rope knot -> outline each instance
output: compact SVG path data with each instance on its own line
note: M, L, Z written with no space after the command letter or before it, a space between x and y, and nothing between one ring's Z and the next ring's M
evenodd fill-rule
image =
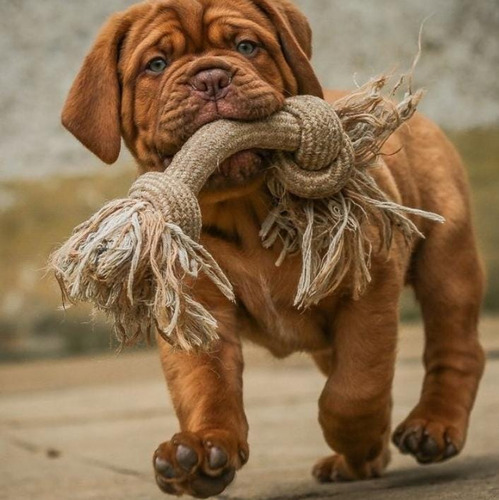
M288 191L298 196L311 199L318 199L334 195L344 187L350 177L354 164L355 154L350 138L344 130L340 119L334 109L325 101L319 98L311 96L301 96L288 99L284 111L293 115L300 125L301 133L301 140L299 148L292 156L278 151L277 156L278 177Z
M128 194L129 198L145 201L151 204L155 209L160 211L166 222L174 224L180 227L185 234L196 241L199 240L201 232L201 215L199 205L196 196L187 185L166 172L149 172L142 175L134 182Z

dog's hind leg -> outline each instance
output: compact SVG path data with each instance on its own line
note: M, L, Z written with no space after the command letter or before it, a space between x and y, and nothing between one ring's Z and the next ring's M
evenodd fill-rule
M421 463L431 463L443 461L457 455L464 446L470 414L484 366L484 355L478 340L477 326L484 285L483 273L475 242L466 199L461 199L446 216L447 222L442 225L434 226L415 255L410 278L423 311L426 343L424 354L425 376L420 401L406 419L394 432L393 441L403 453L410 453Z

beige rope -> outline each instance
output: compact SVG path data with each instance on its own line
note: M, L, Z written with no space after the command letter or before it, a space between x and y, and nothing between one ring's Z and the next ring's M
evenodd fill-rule
M128 194L134 198L146 198L164 214L166 220L174 221L191 236L199 235L200 225L192 226L200 218L195 215L197 203L193 195L197 195L217 166L237 152L251 148L270 149L295 152L293 156L280 155L280 159L277 163L280 177L289 191L300 196L320 198L333 194L343 187L354 164L354 151L348 136L343 130L340 121L332 106L320 99L309 95L288 99L283 110L266 119L256 122L241 122L220 120L207 125L190 138L175 157L165 173L147 173L137 180Z
M352 279L353 294L361 294L370 279L369 270L370 244L363 229L368 217L376 225L389 247L393 228L401 231L407 240L420 233L405 213L441 220L438 216L395 204L378 188L365 168L375 160L383 143L399 125L412 116L422 93L409 94L398 106L380 95L379 91L387 81L381 77L333 106L316 97L302 96L288 99L283 110L266 119L255 122L216 121L203 127L190 138L164 173L146 173L134 183L127 199L111 202L89 220L76 228L72 236L51 258L51 264L66 299L71 302L89 301L113 317L117 334L124 344L132 343L142 336L149 337L155 328L171 344L183 349L206 348L217 336L215 318L190 296L190 285L202 272L212 280L230 301L234 299L231 285L216 262L197 241L201 231L201 215L196 197L210 176L222 161L239 151L254 148L276 150L274 174L268 177L268 188L275 203L261 229L263 246L269 247L280 241L283 248L277 265L290 254L301 252L303 267L295 302L298 307L308 307L334 291L347 275Z

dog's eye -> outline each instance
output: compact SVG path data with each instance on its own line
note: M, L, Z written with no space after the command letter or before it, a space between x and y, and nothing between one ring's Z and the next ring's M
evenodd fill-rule
M150 72L156 74L162 73L166 68L167 68L168 64L165 59L164 59L160 57L157 57L153 59L147 64L146 70Z
M239 53L247 57L250 56L254 55L257 49L257 45L253 42L246 40L239 42L236 48Z

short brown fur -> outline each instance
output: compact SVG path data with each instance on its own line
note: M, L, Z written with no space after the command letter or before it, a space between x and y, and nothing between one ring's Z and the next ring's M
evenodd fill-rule
M203 279L196 284L196 296L218 320L221 339L211 354L177 353L159 339L162 364L180 424L180 432L159 447L154 456L156 479L163 492L204 497L220 493L232 480L235 472L249 459L248 428L242 401L242 369L241 338L249 338L281 358L299 350L310 353L327 380L319 402L319 419L327 443L337 454L318 461L312 473L321 481L370 478L380 475L389 460L391 393L396 350L399 296L405 284L413 287L423 310L426 339L424 358L426 372L420 401L392 436L400 451L413 454L420 463L441 462L459 453L464 445L468 423L485 360L477 338L477 322L485 283L471 223L468 185L462 163L452 145L434 124L418 114L386 142L384 164L371 172L380 186L397 202L442 214L446 219L444 226L417 219L413 220L426 237L409 247L398 236L388 254L380 251L372 256L372 283L360 300L351 299L347 282L340 292L302 313L292 307L301 265L298 257L288 258L280 268L274 266L280 248L262 249L258 232L271 204L264 182L267 152L247 151L224 162L200 197L204 228L202 242L222 266L235 288L238 304L231 304ZM121 134L138 163L140 172L167 168L171 157L197 128L220 117L249 120L267 116L280 108L287 96L303 93L323 95L311 65L311 31L304 17L288 0L163 0L143 3L113 17L104 28L84 64L69 95L63 115L64 125L108 164L117 160ZM147 65L155 57L163 57L170 66L160 74L153 74ZM260 45L251 57L238 52L238 44L247 39ZM342 93L325 91L325 98L333 103Z

